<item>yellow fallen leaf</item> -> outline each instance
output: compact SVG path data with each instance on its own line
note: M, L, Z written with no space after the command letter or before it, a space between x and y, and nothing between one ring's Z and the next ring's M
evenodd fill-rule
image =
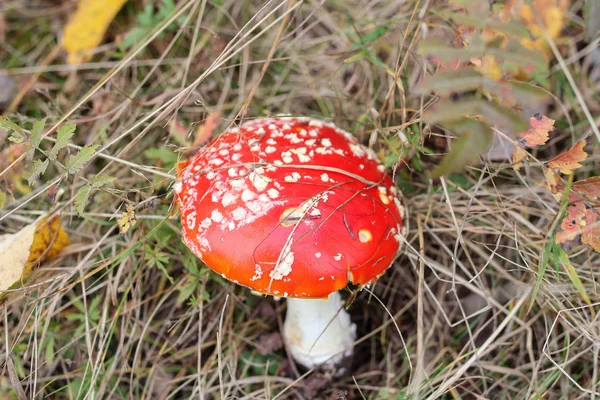
M118 12L127 0L80 0L77 11L71 17L63 32L63 46L68 53L67 60L68 64L77 64L88 61L92 55L91 51L99 45L108 27Z
M566 19L569 4L569 0L534 0L530 2L519 0L511 0L505 3L505 10L521 19L525 24L531 35L531 39L527 38L521 39L521 42L524 46L533 50L543 51L545 53L549 53L549 46L543 33L545 28L551 38L556 39L560 36ZM543 24L543 27L538 23L540 20Z
M44 218L25 227L15 234L0 236L0 290L6 290L28 277L34 267L46 260L57 256L64 247L70 243L69 237L60 225L60 218L56 216L50 219Z

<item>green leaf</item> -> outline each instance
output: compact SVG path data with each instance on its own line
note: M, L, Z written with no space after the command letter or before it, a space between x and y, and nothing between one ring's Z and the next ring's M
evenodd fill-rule
M487 48L487 53L496 57L498 62L505 62L514 64L515 68L519 69L532 70L529 72L543 72L547 70L547 63L542 53L533 51L525 47L516 40L509 40L509 42L503 47L492 46L489 42Z
M431 38L420 41L417 52L420 55L424 57L430 55L443 62L449 62L462 59L467 60L473 58L478 58L484 55L486 48L485 44L479 40L473 40L469 46L464 48L455 48L446 42L436 38Z
M440 164L431 173L432 177L448 176L453 173L460 171L467 165L476 161L480 158L480 153L486 149L490 145L492 137L491 129L485 124L479 121L471 119L465 119L458 122L448 125L449 129L462 136L453 143L452 150L445 156Z
M456 70L449 70L438 73L424 80L415 87L415 92L421 94L425 94L430 92L434 92L442 96L447 96L454 92L462 92L476 89L482 85L484 81L484 78L481 73L472 68L469 67Z
M386 34L390 26L382 25L378 26L370 32L361 37L360 37L359 41L354 43L348 50L351 51L356 50L363 47L368 44L373 42L380 38Z
M95 188L99 188L105 185L113 182L116 178L106 175L97 175L91 178L92 186Z
M0 209L4 208L8 201L8 197L6 193L4 191L0 191Z
M528 130L529 124L524 118L514 111L493 101L482 101L480 112L489 124L500 129L506 130L510 132L517 133Z
M485 79L483 87L492 94L502 99L506 99L515 104L536 104L544 101L550 96L547 92L531 84L520 82L503 82Z
M49 164L49 160L47 158L45 161L35 160L31 169L23 175L28 181L29 186L32 186L36 182L40 175L44 174Z
M83 213L84 209L88 202L92 189L92 185L85 185L78 189L74 199L74 202L77 213L80 215Z
M565 270L570 279L572 283L579 292L583 300L589 305L591 305L591 301L578 275L576 270L570 261L568 254L559 246L554 246L554 250L558 252L558 260Z
M59 151L64 148L68 145L75 132L76 126L75 124L65 124L58 128L56 141L48 157L53 161L56 160Z
M0 116L0 129L7 131L9 134L8 140L15 143L21 143L26 140L26 136L25 131L16 124L8 119Z
M470 98L464 100L454 101L449 99L440 101L423 113L423 117L426 122L430 124L436 124L448 121L453 121L465 117L479 114L481 109L481 103L488 102L485 100Z
M425 121L431 124L444 123L442 122L456 121L463 117L478 115L482 115L490 125L513 132L520 132L525 131L528 127L528 123L517 113L492 101L474 98L468 98L463 100L455 101L449 99L440 101L425 112L423 116Z
M527 312L529 312L535 303L535 300L539 292L544 275L548 265L549 260L556 242L555 238L556 230L561 224L557 222L562 220L567 212L568 200L573 180L574 175L570 175L564 190L559 209L555 221L546 235L546 243L542 254L538 257L539 261L536 281L531 296L531 300Z
M447 11L440 14L460 25L465 25L483 29L492 29L514 36L524 38L530 37L530 34L524 24L519 21L510 21L506 22L491 18L482 18L476 15L469 15L463 12L457 12ZM489 3L484 7L489 9Z
M41 134L45 126L47 117L43 119L36 121L35 121L31 130L29 139L31 145L34 149L38 149L41 139Z
M68 157L65 164L69 174L74 174L80 170L94 155L96 148L97 150L98 145L86 145L77 153Z
M194 292L197 286L197 282L196 282L192 280L187 282L182 286L178 287L179 293L176 302L179 305L183 304L186 300L190 298Z

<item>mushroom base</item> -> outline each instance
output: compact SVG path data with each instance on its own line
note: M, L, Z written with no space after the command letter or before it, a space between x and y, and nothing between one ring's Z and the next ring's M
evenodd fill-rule
M353 351L353 343L356 337L356 325L351 322L349 314L345 311L341 297L338 292L333 292L327 300L317 299L304 299L288 298L287 303L287 313L284 325L284 339L294 359L299 363L310 369L319 365L328 370L332 370L344 359L351 356Z

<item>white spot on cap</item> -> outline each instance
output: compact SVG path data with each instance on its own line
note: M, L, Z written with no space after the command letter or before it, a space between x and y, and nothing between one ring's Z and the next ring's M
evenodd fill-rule
M228 169L228 173L229 177L235 177L237 176L237 172L235 168L234 169L233 167Z
M213 164L218 166L219 165L223 164L223 160L222 160L218 158L215 158L211 160L210 159L209 164Z
M266 133L265 129L263 127L259 127L255 132L258 134L262 134L261 135ZM275 129L273 128L271 127L275 125L269 125L269 129Z
M381 164L380 163L377 167L378 171L380 172L384 172L385 170L385 166Z
M225 207L230 206L228 205L234 204L237 199L237 198L234 194L230 193L225 193L221 201L221 204Z
M242 193L242 200L245 202L247 202L255 198L256 196L256 194L252 191L248 189L245 189Z
M290 156L284 156L283 158L283 162L288 163L288 164L293 162L293 158Z
M335 261L337 261L341 260L342 256L342 254L340 253L338 253L333 257Z
M323 173L321 176L321 180L324 182L328 182L329 181L329 177L327 173Z
M277 143L273 138L269 138L266 142L268 144L273 146L277 144Z
M271 180L272 179L260 175L255 172L250 173L250 178L253 184L257 191L261 192L265 190Z
M237 153L232 156L232 161L239 161L241 159L242 155L238 153Z
M284 177L285 182L291 182L289 183L297 182L301 177L301 175L297 172L293 172L292 174Z
M316 140L317 139L308 139L310 140L306 140L305 143L307 146L311 146L315 144Z
M278 190L272 188L267 191L268 196L272 199L274 199L278 198L279 194Z
M321 138L321 144L325 147L331 147L332 145L331 141L327 138L323 138L322 140Z
M309 126L320 127L324 126L323 125L323 122L319 120L313 119L312 118L309 122Z
M349 146L354 155L358 157L362 157L366 155L366 152L361 145L357 144L350 144Z
M211 214L211 218L214 222L218 223L222 221L223 220L223 216L217 209L213 210Z
M390 202L389 197L385 194L380 192L379 195L380 198L383 204L388 205L386 204L390 204Z
M219 151L219 155L223 156L227 156L229 154L229 150L227 149L222 149Z
M277 149L273 146L268 146L267 148L266 146L265 152L268 154L274 153L276 150Z
M285 130L289 130L291 129L290 124L289 126L286 122L286 124L284 124L282 128Z
M187 215L186 220L187 227L191 230L195 228L196 222L196 211L192 211L191 213Z
M242 145L239 143L237 143L233 146L233 150L236 151L240 151L242 149Z
M234 220L242 220L246 217L247 213L247 211L245 208L239 207L232 212L232 215Z
M275 267L269 274L272 279L276 280L280 280L291 273L294 260L294 254L291 250L291 244L287 244L282 251L279 262Z
M315 257L318 258L319 258L323 255L322 254L321 252L317 252L316 254L315 252Z
M212 223L212 220L210 218L206 218L200 223L200 227L204 229L206 229L210 227Z

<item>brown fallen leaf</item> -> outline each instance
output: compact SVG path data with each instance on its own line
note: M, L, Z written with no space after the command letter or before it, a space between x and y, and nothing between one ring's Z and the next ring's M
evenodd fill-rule
M548 162L550 168L559 168L561 173L569 175L573 173L575 169L582 167L580 163L586 159L588 155L583 149L586 145L586 141L582 140L576 144L567 151L560 154Z
M582 236L582 243L591 246L596 252L600 252L600 218L598 215L600 212L600 207L596 209L587 209L585 213L586 225L583 229Z
M579 203L572 204L567 207L567 212L561 222L560 229L557 233L555 238L557 243L564 243L575 240L582 232L584 227L586 226L586 210L584 202L577 202Z
M589 201L595 201L600 199L600 176L596 176L577 181L572 184L572 190L577 193L583 195Z
M525 145L529 147L536 147L544 144L548 141L549 137L549 131L553 129L554 124L554 120L540 114L536 114L534 117L530 118L530 123L531 127L525 132L518 134L522 139Z
M70 243L69 237L60 225L60 220L57 215L49 219L44 218L23 228L17 233L0 237L0 290L6 290L26 279L34 268L40 265L43 261L56 257L62 249Z

